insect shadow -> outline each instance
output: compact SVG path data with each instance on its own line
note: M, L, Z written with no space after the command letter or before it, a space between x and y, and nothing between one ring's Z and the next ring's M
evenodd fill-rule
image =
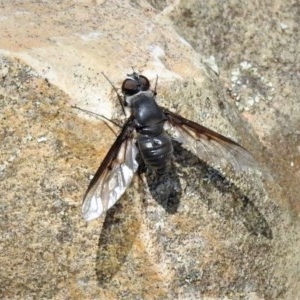
M180 143L173 141L174 155L173 164L171 170L164 175L158 176L153 172L142 165L139 173L145 175L150 193L154 200L165 209L167 213L172 214L176 213L182 197L182 188L179 178L182 177L187 179L187 185L190 185L194 189L194 193L199 193L199 200L206 204L210 209L215 211L227 220L228 216L235 219L239 227L238 223L242 223L250 234L261 235L268 239L272 239L272 231L268 223L262 214L252 201L245 195L240 190L236 185L227 179L216 169L208 165L189 151L182 147ZM138 233L141 222L141 215L140 210L142 205L137 207L137 203L134 200L134 189L138 188L135 193L143 194L143 185L138 183L136 187L128 189L121 199L111 208L107 212L99 239L96 263L96 273L98 282L100 286L104 286L110 283L114 276L124 264ZM226 196L226 200L213 198L209 195L213 189L217 189L222 195Z
M107 211L105 219L99 238L96 261L96 269L95 269L98 282L100 286L104 286L111 282L112 279L125 262L135 239L138 234L140 226L140 221L139 216L133 206L134 204L131 198L127 196L127 192L121 200L127 200L130 202L123 206L123 201L118 201L118 203Z
M273 237L272 231L267 221L263 215L248 196L244 194L238 186L224 176L220 171L201 160L188 150L187 150L174 140L173 144L174 148L175 163L179 165L178 170L183 178L187 178L187 183L191 182L191 185L195 192L199 193L198 199L208 206L209 209L213 210L226 219L232 217L238 222L242 223L250 234L261 235L268 239L272 239ZM214 197L213 199L210 192L217 189L221 195L221 197Z

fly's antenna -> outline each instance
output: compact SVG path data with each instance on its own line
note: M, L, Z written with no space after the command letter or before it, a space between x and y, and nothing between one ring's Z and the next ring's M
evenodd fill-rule
M133 72L133 74L137 74L135 71L134 67L131 67Z
M119 94L117 89L107 76L103 73L105 72L101 72L102 74L105 78L110 84L117 95L119 102L122 108L122 110L125 116L126 116L124 105L123 101L124 103L124 101L123 97Z
M134 78L134 80L136 80L139 84L139 73L136 72L134 68L135 67L131 67L133 72L132 74L128 74L126 75L132 78L131 76L135 77Z
M158 79L158 74L156 77L155 86L153 92L155 97L157 95L157 91Z

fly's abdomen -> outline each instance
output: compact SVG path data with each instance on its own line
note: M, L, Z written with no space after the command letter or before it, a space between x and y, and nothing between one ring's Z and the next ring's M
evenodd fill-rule
M173 148L172 143L170 138L167 134L163 133L161 135L154 137L147 136L142 134L138 136L137 141L140 153L146 165L153 168L157 170L158 173L163 173L167 171L170 165L173 152Z

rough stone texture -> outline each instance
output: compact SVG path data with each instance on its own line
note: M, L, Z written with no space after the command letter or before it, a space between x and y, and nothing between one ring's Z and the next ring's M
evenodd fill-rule
M1 299L220 299L299 299L299 168L300 162L299 121L299 69L298 44L299 4L280 1L251 4L247 2L229 1L223 3L191 1L83 1L1 2L0 25L1 46L0 125L0 202L1 220L0 291ZM105 72L118 87L132 66L153 80L159 74L158 97L160 104L237 140L250 150L257 159L259 167L245 174L236 174L229 170L223 171L212 168L176 144L174 169L163 184L154 181L150 174L136 179L126 194L103 218L86 224L81 218L81 199L91 177L116 136L101 120L70 108L74 104L113 118L120 117L120 109L109 84L99 73ZM165 201L169 186L177 191L170 202ZM215 56L220 74L218 79L216 65L206 66Z

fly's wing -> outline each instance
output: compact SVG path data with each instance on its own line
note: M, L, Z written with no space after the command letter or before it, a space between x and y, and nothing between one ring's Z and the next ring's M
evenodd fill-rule
M134 175L138 168L138 163L136 160L136 156L138 151L133 134L133 129L131 125L131 119L128 120L123 127L121 132L107 154L97 171L90 183L84 197L82 208L83 218L87 221L89 221L96 218L113 206L122 195L130 184Z
M175 140L185 145L187 149L191 151L204 161L218 165L225 168L229 162L236 171L243 171L250 167L256 166L256 162L250 153L244 148L230 139L218 133L190 120L184 118L172 112L167 109L163 108L165 114L167 119L166 126L166 130L170 131Z

